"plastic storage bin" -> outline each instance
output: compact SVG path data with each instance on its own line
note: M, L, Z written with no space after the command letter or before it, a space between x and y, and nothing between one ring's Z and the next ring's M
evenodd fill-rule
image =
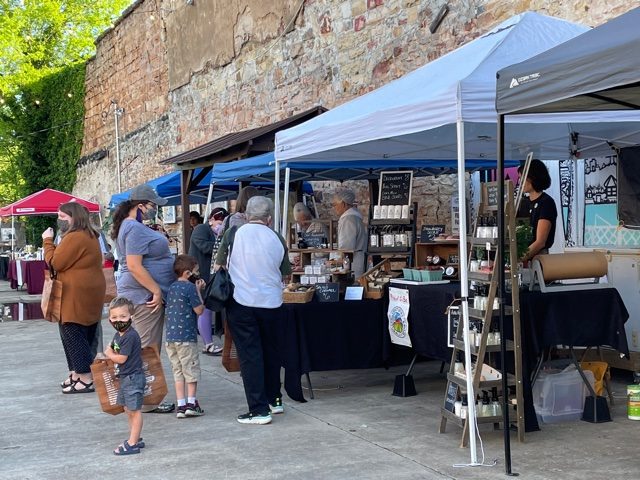
M557 373L540 372L533 389L533 398L535 410L539 420L545 423L553 423L579 420L582 415L585 398L588 394L588 390L577 370L574 369ZM594 374L588 370L583 372L590 383L594 385Z

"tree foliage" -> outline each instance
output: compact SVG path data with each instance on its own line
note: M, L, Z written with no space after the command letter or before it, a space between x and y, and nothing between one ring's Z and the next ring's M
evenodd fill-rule
M79 157L83 133L85 60L95 53L94 39L112 24L131 0L0 0L0 94L0 206L44 188L52 188L69 192L75 183L77 161ZM30 219L31 230L37 230L43 222Z

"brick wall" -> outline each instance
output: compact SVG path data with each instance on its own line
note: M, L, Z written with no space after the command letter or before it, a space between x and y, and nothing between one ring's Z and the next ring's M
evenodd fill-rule
M174 0L143 0L98 42L98 52L87 68L87 115L82 160L74 193L94 198L104 204L116 189L113 111L109 101L114 98L124 110L120 126L120 145L123 189L167 172L157 162L228 133L265 125L319 104L331 108L389 82L466 43L512 15L530 10L590 25L597 25L632 8L628 1L591 2L583 0L475 0L449 1L450 11L437 32L432 35L427 28L443 2L435 0L307 0L287 33L283 31L290 19L266 22L253 16L265 14L245 8L241 17L214 27L233 29L234 57L227 63L202 61L202 69L192 73L189 83L170 91L167 76L167 44L171 44L166 27L178 2ZM443 176L436 179L417 180L414 195L429 223L449 223L448 197L456 189L455 177ZM195 30L212 28L206 15L192 14L193 24L184 27ZM220 0L202 0L189 7L203 12ZM276 0L283 12L296 11L291 1ZM317 185L316 191L333 190L333 185ZM260 31L247 32L247 24ZM278 37L274 37L274 26L279 26Z

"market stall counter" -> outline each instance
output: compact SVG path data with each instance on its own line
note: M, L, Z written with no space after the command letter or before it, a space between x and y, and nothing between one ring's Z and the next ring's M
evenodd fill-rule
M44 283L44 273L48 268L46 262L42 260L10 260L9 264L8 275L7 277L10 283L11 289L17 289L26 283L27 291L30 295L41 294Z
M617 289L613 288L559 291L555 292L521 291L520 298L521 307L523 371L526 431L539 430L534 409L531 388L531 378L540 357L546 348L561 345L569 347L586 347L609 346L628 356L629 352L624 325L629 316L628 312Z
M385 319L383 300L371 300L349 301L342 300L338 302L317 302L283 304L284 313L279 336L281 340L280 350L285 371L285 390L293 400L304 401L300 376L315 371L376 368L383 365L383 350Z

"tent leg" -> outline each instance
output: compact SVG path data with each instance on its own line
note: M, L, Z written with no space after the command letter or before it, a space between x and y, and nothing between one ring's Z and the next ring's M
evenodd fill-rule
M280 223L280 163L277 156L275 160L274 183L274 211L273 228L277 231L279 227Z
M205 221L208 221L208 219L211 209L211 203L214 186L214 182L210 182L209 189L207 198L207 202L205 210Z
M287 226L288 218L288 209L289 201L288 203L289 191L290 173L290 169L288 166L285 170L284 191L282 210L282 222L281 235L286 239Z
M468 264L467 239L467 211L466 206L467 198L466 194L465 161L465 145L464 124L463 120L457 120L458 183L459 209L459 259L463 321L465 363L467 372L472 372L471 347L469 343L468 276L467 268ZM469 442L471 458L471 464L477 465L476 430L476 414L475 401L471 400L468 407L468 419L466 423L469 427ZM468 374L466 378L467 394L469 399L475 399L473 380L473 375Z

